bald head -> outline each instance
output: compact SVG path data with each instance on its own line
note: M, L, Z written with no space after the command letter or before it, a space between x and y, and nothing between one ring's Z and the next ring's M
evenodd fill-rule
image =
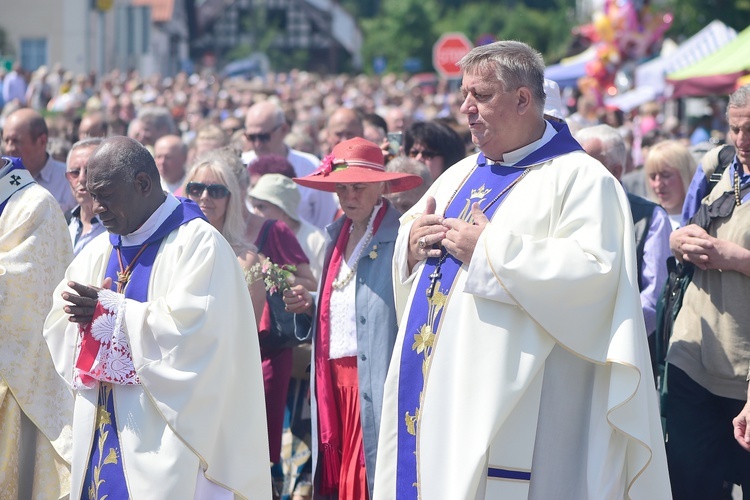
M84 115L79 125L78 134L79 139L95 138L102 138L106 136L106 124L103 113L93 113Z
M28 108L22 108L12 113L7 117L3 131L3 150L6 155L19 157L30 173L35 177L39 174L46 163L48 156L46 150L48 138L48 128L42 116L37 112Z
M245 121L245 135L249 151L253 150L259 156L272 154L286 156L287 148L283 141L288 132L288 128L283 110L279 105L269 101L264 101L251 106L248 110Z
M154 157L157 168L162 179L169 184L174 184L181 180L185 174L185 164L187 160L187 147L179 136L173 135L166 135L157 140L154 146Z
M326 131L326 140L329 152L339 143L357 137L363 137L364 133L363 121L357 112L348 108L339 108L331 114L328 120Z
M166 195L161 189L158 170L153 158L146 148L133 139L122 136L117 136L104 140L91 156L87 165L87 189L94 200L93 209L109 232L122 235L130 234L144 223L164 201Z

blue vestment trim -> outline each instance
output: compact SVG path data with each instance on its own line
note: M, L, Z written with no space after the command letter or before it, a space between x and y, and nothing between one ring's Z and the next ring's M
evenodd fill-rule
M125 499L129 498L122 464L119 437L117 430L113 398L112 384L100 383L100 391L97 412L97 425L82 493L82 500L100 499L107 495L107 499ZM132 272L130 280L124 291L125 297L140 302L146 302L148 298L148 287L153 266L161 241L177 228L194 219L206 219L197 204L189 200L180 199L181 203L145 242L148 246L139 258ZM116 290L116 281L120 263L114 250L110 256L105 276L113 279L112 289ZM142 245L120 247L123 263L126 267L138 252ZM113 234L109 234L110 242L115 248L121 246L121 236ZM102 411L108 412L108 417L101 418Z
M397 500L418 499L417 434L422 395L435 340L439 331L440 321L462 263L449 254L440 267L438 258L428 258L419 276L407 319L404 340L401 353L398 395L398 432L396 494ZM571 135L567 126L562 123L552 123L557 132L552 139L512 166L488 163L482 152L477 159L477 166L461 186L445 212L445 218L459 218L469 221L471 206L476 201L483 208L492 203L485 213L491 221L495 212L512 190L507 191L498 199L494 199L524 173L524 168L546 162L564 154L583 150ZM438 266L440 275L434 295L428 298L426 292L431 283L431 276Z
M20 158L7 156L3 156L2 159L8 160L13 164L8 170L3 177L4 178L13 171L18 170L26 170ZM0 214L1 216L9 200L12 195L0 203ZM29 185L29 184L22 185L21 186L19 182L18 188L13 194ZM13 179L10 180L13 182Z
M504 479L520 480L525 481L530 481L531 477L531 472L513 470L491 467L489 467L487 475L491 478Z

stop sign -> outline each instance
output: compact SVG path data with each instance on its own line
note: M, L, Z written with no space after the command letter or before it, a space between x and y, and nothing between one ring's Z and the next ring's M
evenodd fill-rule
M461 69L455 64L474 47L464 34L457 32L443 34L433 46L433 66L438 73L445 78L457 78L461 76Z

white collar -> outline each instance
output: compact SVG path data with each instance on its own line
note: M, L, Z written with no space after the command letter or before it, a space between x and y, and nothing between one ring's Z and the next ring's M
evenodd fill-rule
M505 166L512 166L533 152L537 150L546 144L555 136L557 132L551 124L547 121L545 121L546 126L543 136L539 139L529 144L518 149L504 154L502 161L490 161L488 158L488 164L499 164Z
M166 193L166 199L151 215L140 227L130 234L122 236L121 240L123 246L134 246L143 244L162 224L174 211L180 205L180 201L170 193Z

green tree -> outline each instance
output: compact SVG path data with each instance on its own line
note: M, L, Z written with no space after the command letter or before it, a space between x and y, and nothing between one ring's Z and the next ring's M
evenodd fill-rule
M15 55L15 51L13 46L8 37L6 32L4 28L0 27L0 55L7 56L11 56Z
M659 5L660 9L673 13L674 19L671 27L667 35L678 40L690 37L716 18L739 32L750 26L750 0L666 0L663 5Z
M421 61L425 69L431 68L431 49L437 38L434 30L436 9L435 0L383 0L380 13L376 18L362 20L361 25L365 42L362 51L366 68L370 66L374 56L385 56L389 71L401 71L404 61L411 57L416 57Z
M541 52L547 61L556 61L565 55L571 36L571 29L574 25L574 0L536 1L537 5L545 5L544 9L530 8L523 2L505 0L501 6L496 1L484 0L474 3L467 3L457 0L383 0L382 9L378 17L361 21L364 37L363 55L366 66L370 65L374 56L386 56L389 71L401 71L405 58L416 57L420 59L425 70L432 70L431 55L432 46L443 32L463 32L472 42L485 35L492 35L497 39L512 39L524 41Z

